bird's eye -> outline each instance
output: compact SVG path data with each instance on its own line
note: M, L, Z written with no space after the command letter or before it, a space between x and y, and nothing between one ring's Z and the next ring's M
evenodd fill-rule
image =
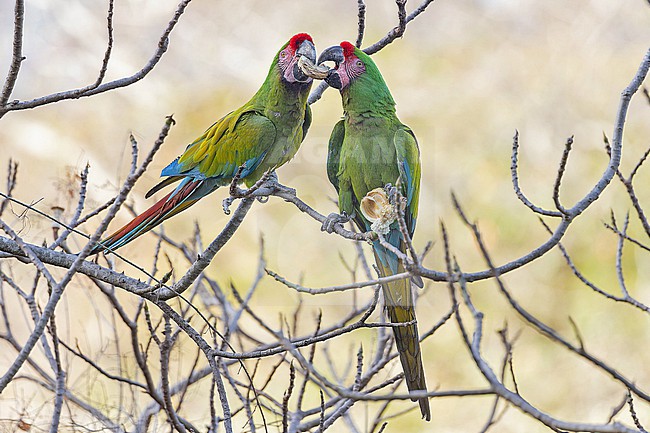
M284 59L288 56L287 55L286 51L281 51L280 56L280 58Z
M362 61L358 60L356 61L356 65L358 68L362 68L364 66Z

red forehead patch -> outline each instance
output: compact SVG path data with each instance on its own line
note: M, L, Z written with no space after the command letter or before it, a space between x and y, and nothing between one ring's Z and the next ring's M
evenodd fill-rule
M310 35L306 33L298 33L291 38L289 42L289 45L294 51L298 49L299 45L306 40L307 40L313 43L313 41Z
M349 42L345 41L340 43L341 48L342 46L344 57L346 57L346 58L351 56L354 54L355 46Z

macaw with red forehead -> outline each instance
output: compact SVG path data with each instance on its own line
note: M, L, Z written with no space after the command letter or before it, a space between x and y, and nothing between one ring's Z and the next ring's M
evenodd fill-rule
M328 48L320 54L318 64L333 60L335 66L327 72L326 83L340 91L345 117L334 126L329 143L327 169L328 177L338 192L340 211L348 214L363 232L372 230L383 235L392 246L404 253L407 248L386 188L387 183L398 189L405 200L405 218L408 234L413 237L418 207L421 166L419 149L414 133L397 118L394 100L378 68L368 55L348 42L343 42L339 45ZM393 327L396 343L409 391L426 391L426 384L420 349L417 324ZM422 279L416 277L382 284L387 314L393 323L411 322L416 320L411 281L422 287ZM376 263L383 277L405 272L404 265L392 251L375 241L373 247ZM423 418L431 420L428 398L413 398L418 401Z
M293 36L280 50L273 59L267 77L258 91L246 104L217 121L187 147L184 153L162 170L161 176L165 178L146 194L147 198L164 187L180 181L176 188L147 210L98 244L92 252L113 251L152 229L167 219L186 209L221 186L230 184L240 166L245 166L240 176L247 186L254 184L268 170L274 170L286 163L295 155L309 128L311 121L311 112L307 100L313 79L303 73L298 64L302 56L313 63L316 59L316 51L311 36L305 33L300 33Z

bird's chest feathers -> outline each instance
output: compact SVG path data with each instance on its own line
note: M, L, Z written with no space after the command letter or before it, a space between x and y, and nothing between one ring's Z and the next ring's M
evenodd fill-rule
M369 128L349 123L341 150L340 173L349 178L356 195L362 197L369 191L375 188L382 187L387 183L394 183L399 175L396 160L396 151L393 139L394 134L382 128L371 127Z
M298 107L291 107L288 109L283 110L271 108L265 114L274 124L276 128L276 144L272 151L275 155L270 155L272 160L276 161L279 166L292 158L297 151L303 138L302 126L304 121L305 110Z

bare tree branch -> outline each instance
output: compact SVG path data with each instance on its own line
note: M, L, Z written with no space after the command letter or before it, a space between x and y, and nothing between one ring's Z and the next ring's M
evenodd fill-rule
M63 100L77 99L83 97L87 97L130 85L144 78L158 63L168 48L170 35L191 0L182 0L159 40L157 49L144 67L133 75L101 84L103 80L111 52L112 40L112 8L113 0L109 4L108 26L109 30L109 43L100 69L100 73L96 82L84 87L52 94L25 101L18 100L7 102L12 89L18 76L19 64L23 59L20 54L22 45L22 24L24 13L23 0L17 0L17 6L20 5L20 24L15 25L14 40L19 37L18 48L14 42L14 58L8 79L3 90L3 95L0 101L0 118L4 116L7 112L34 108ZM16 16L18 21L18 6Z
M3 87L2 93L0 96L0 108L6 105L13 91L19 72L21 64L25 58L22 53L23 39L23 30L25 9L24 6L24 0L16 0L15 4L14 17L13 47L12 58L8 74Z

